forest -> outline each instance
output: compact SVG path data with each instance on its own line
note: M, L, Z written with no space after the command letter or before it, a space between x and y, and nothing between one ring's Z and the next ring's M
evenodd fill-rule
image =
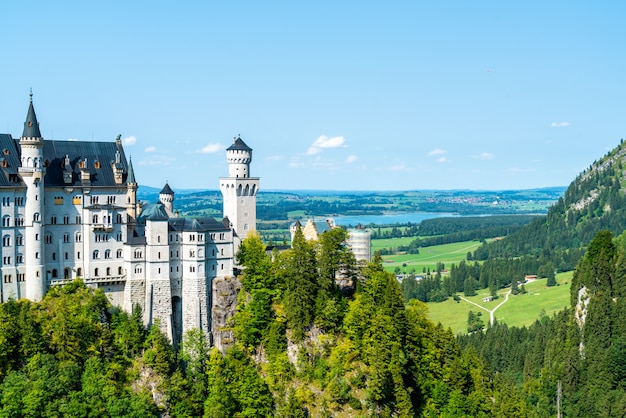
M268 255L258 235L253 234L243 242L238 256L244 271L238 306L232 325L237 340L223 353L209 346L206 336L199 331L187 333L176 351L155 325L145 330L138 311L128 314L110 305L103 293L86 288L82 282L52 289L41 302L13 301L0 305L0 417L136 417L159 416L182 417L332 417L494 416L528 416L530 405L508 375L492 375L474 350L463 350L450 331L428 321L425 305L416 300L405 304L395 277L383 270L380 257L366 265L358 265L344 245L345 231L338 229L323 234L319 242L307 242L298 231L291 250Z

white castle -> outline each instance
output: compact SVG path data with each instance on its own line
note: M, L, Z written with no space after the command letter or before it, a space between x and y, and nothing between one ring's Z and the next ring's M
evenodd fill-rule
M0 134L0 184L2 228L2 280L0 284L0 301L23 298L39 302L51 286L62 285L80 277L89 287L102 288L112 303L130 311L139 305L147 325L157 322L172 341L177 342L186 331L196 327L211 335L213 282L234 275L234 254L241 240L256 227L256 199L260 179L250 177L251 150L240 137L226 150L230 176L220 178L220 189L223 195L224 220L218 221L213 218L178 218L174 211L174 193L166 183L157 203L140 205L136 197L138 186L131 161L127 161L120 137L114 142L60 141L43 140L30 94L30 102L22 136L16 140L9 134Z

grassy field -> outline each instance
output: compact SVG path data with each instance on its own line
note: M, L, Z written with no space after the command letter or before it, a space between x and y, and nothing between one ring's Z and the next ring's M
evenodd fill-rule
M463 242L420 248L420 254L393 255L383 256L383 265L387 271L394 272L396 267L400 267L402 273L410 273L414 268L416 273L420 273L426 268L433 272L436 268L437 262L443 262L447 268L453 263L458 265L461 260L465 260L468 252L472 252L481 245L479 241L468 241ZM410 242L410 238L399 238L397 239L374 240L374 249L383 247L375 243L378 241L385 241L386 248L395 247L406 241Z
M570 295L569 291L573 272L557 274L558 286L546 287L546 279L538 280L525 284L527 293L509 297L508 301L498 308L495 312L495 319L510 326L528 326L545 315L550 316L570 305ZM489 312L463 300L456 302L451 298L441 303L428 302L429 318L435 323L440 322L446 327L450 328L454 334L467 332L467 317L469 311L482 312L482 318L486 325L489 321ZM500 298L490 302L482 302L483 297L488 296L488 289L482 289L477 296L466 298L489 310L493 310L499 304L505 300L505 295L508 289L502 289L499 293Z

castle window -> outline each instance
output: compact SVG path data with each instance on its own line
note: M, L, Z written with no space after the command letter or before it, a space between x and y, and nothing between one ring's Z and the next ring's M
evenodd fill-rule
M222 257L224 254L224 250L222 247L221 252Z
M53 252L52 255L52 260L55 261L56 259L56 253Z
M159 260L161 257L161 252L158 252L157 257Z
M6 247L10 246L11 244L11 237L9 235L5 235L4 237L3 235L3 246Z
M39 252L36 252L35 255L35 259L39 259L40 257L40 256Z
M98 259L99 257L99 250L94 250L93 253L93 257L91 258L95 259Z
M118 249L116 255L117 258L122 258L123 254L123 253L122 249Z
M54 204L57 205L63 205L63 197L55 196L54 199Z
M123 220L122 214L120 214L118 213L116 217L116 223L120 224L124 221Z
M24 204L24 197L15 197L15 205L18 206L23 206Z
M38 233L36 233L35 236L35 241L39 241L40 237Z
M157 236L157 242L160 243L161 241L161 237L159 236Z
M53 240L52 234L46 234L44 240L45 244L51 244Z
M18 246L22 246L23 244L23 236L21 235L17 235L16 238L16 245Z
M82 275L82 268L78 267L80 268L77 268L76 273L77 277L81 277Z
M64 271L64 279L69 279L71 276L71 272L69 268L65 268Z
M10 256L6 256L4 257L3 258L3 265L10 265L11 263L11 258Z
M137 248L134 252L134 258L142 258L143 256L142 251L138 249Z
M53 269L52 272L52 278L56 278L58 277L58 273L57 269Z
M64 255L65 260L68 260L69 258L69 253L67 252L65 252Z
M92 218L92 222L93 224L97 224L99 219L99 216L96 214L94 214Z
M118 269L118 275L122 275L123 273L123 267L119 266Z
M52 216L51 219L51 224L53 224L53 225L57 223L57 219L56 216Z
M111 257L111 251L112 250L108 249L106 250L105 251L105 259L110 259Z
M202 258L203 256L203 254L202 249L199 249L198 252L198 258Z
M190 272L195 272L196 269L195 266L190 266Z
M78 242L82 242L82 234L80 232L76 232L75 235L75 241Z
M33 216L33 221L35 222L39 222L40 218L40 214L39 213L35 213Z
M79 261L81 258L81 253L79 250L77 253L77 257L76 257Z
M73 197L72 202L75 205L81 205L82 203L82 196L78 195Z
M6 215L5 215L2 220L2 226L5 227L9 227L10 225L11 220L10 216Z
M191 234L189 238L190 238L190 241L195 241L195 235Z
M220 240L224 240L225 239L225 235L224 233L220 233Z
M24 282L25 280L25 274L23 273L19 273L18 272L17 277L18 282Z
M224 264L221 264L221 270L224 270Z
M215 249L212 249L212 256L215 256Z
M215 266L213 263L212 268L212 270L215 271Z
M69 225L69 216L65 215L63 219L63 223L67 225L68 223Z
M248 223L244 224L244 230L248 230L249 228L248 224L246 224Z
M64 233L63 240L64 243L68 243L69 241L69 233L65 232L67 233Z
M2 200L2 206L10 206L10 198L8 197L3 197Z
M23 264L23 255L24 254L18 253L16 257L16 263L19 264Z
M82 219L81 216L76 216L76 224L80 224L82 223Z
M24 218L20 216L21 217L16 218L15 222L15 226L23 226L24 224Z
M94 166L96 169L100 169L101 167L100 162L98 161L96 161L94 165Z
M141 265L136 265L134 268L134 272L137 274L141 274L143 270Z
M195 257L195 252L194 250L190 250L189 256L193 258Z
M96 268L94 270L94 276L97 277L99 276L99 270L100 269Z
M4 275L4 283L12 283L12 277L9 273L8 275Z
M111 269L112 268L108 267L106 269L106 276L110 276L111 274Z

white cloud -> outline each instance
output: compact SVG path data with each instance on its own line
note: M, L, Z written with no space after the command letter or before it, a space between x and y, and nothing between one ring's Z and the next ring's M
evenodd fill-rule
M153 146L152 146L145 148L144 152L151 153L156 151L156 148Z
M134 136L127 136L129 137L125 137L122 141L123 145L133 145L137 142L137 138Z
M566 127L570 126L570 122L569 122L563 121L565 122L552 122L550 125L550 127Z
M406 165L402 162L397 164L396 164L389 167L389 170L392 171L408 171L408 169Z
M483 160L490 160L494 158L495 156L494 154L486 152L481 152L483 153L476 153L472 154L472 158L474 159Z
M349 155L346 159L346 163L350 164L356 162L358 158L356 155Z
M314 155L318 153L321 149L330 148L334 148L345 147L345 138L342 136L338 136L329 138L324 135L320 135L314 142L307 151L307 155Z
M442 155L447 153L447 151L443 149L433 149L426 155L431 156Z
M198 151L198 152L206 154L210 154L219 152L226 148L223 144L210 143L204 147Z
M148 157L142 158L138 163L138 165L143 166L163 166L163 167L171 165L176 159L172 157L164 155L157 155L159 154Z
M450 160L445 157L441 157L436 160L438 164L439 163L443 163L450 162Z

